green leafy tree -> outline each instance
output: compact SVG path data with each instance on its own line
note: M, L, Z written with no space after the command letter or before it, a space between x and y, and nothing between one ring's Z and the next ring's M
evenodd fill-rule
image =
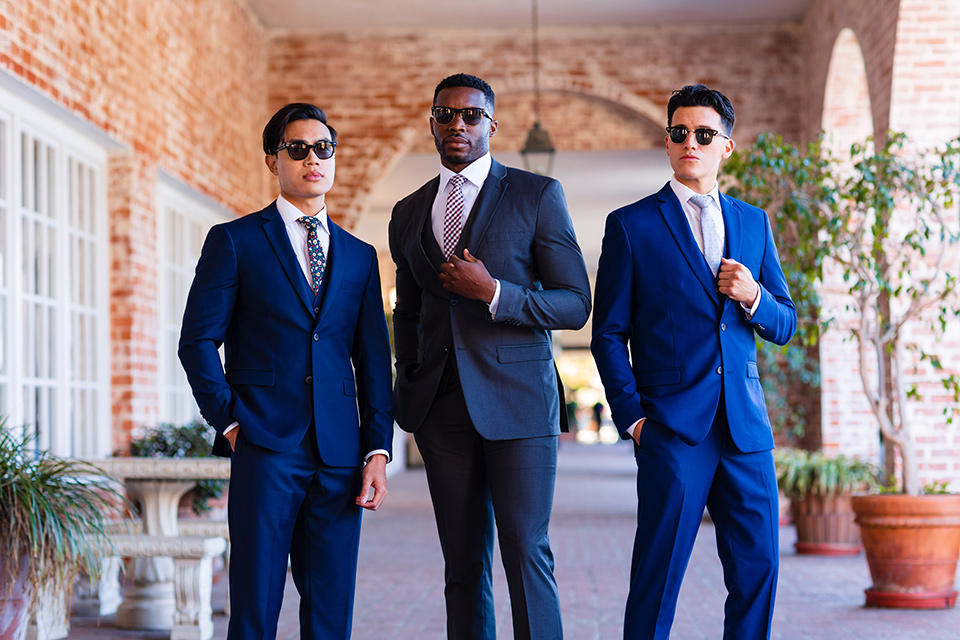
M798 335L807 352L803 367L820 366L815 347L831 317L823 311L819 296L826 269L839 271L848 297L847 309L855 318L850 333L858 348L861 383L886 445L896 447L902 459L902 490L912 494L921 493L915 446L909 423L908 402L921 398L917 387L906 382L905 371L921 362L930 367L953 402L944 409L948 422L957 414L960 401L960 382L955 371L946 370L939 355L908 340L907 327L925 323L933 335L942 335L958 315L957 278L944 267L958 240L955 199L959 185L960 139L923 153L913 147L903 133L890 132L880 146L871 139L851 147L849 160L838 161L819 140L804 146L786 144L777 136L761 136L754 148L734 155L724 171L735 183L728 191L769 211L799 314ZM793 375L788 359L777 360Z

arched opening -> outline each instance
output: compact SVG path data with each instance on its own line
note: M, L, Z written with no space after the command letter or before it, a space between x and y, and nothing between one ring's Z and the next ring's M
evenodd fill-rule
M851 143L862 142L873 133L873 120L866 71L861 47L853 31L847 28L839 33L835 43L826 79L822 125L828 143L835 152L848 153Z

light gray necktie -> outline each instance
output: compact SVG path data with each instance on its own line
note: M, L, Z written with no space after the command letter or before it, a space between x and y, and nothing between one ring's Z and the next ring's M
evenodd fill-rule
M718 230L722 222L719 209L714 199L708 195L694 195L689 200L700 212L700 219L703 241L703 249L704 257L714 277L718 275L723 251Z

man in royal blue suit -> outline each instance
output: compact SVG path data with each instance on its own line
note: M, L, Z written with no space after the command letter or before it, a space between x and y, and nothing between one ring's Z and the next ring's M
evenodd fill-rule
M659 192L611 213L607 219L596 283L592 348L615 422L623 437L634 439L638 469L638 519L624 627L624 639L668 639L679 589L706 505L714 524L726 588L724 638L746 640L769 637L778 573L778 493L772 454L774 442L764 402L756 360L755 336L782 346L796 329L796 312L782 272L768 219L764 211L719 193L717 179L720 163L733 152L734 111L726 96L701 84L676 90L668 102L666 150L675 175Z
M280 197L263 210L212 228L206 239L186 305L178 353L203 416L217 431L215 450L232 456L228 511L231 540L229 640L275 638L289 556L300 600L301 638L345 639L350 637L362 508L376 510L387 493L385 467L391 452L392 414L390 353L375 250L330 221L324 199L334 182L336 133L317 106L295 102L280 109L263 129L265 164L279 182ZM223 344L223 365L217 349Z
M458 74L442 80L435 91L430 124L441 162L440 175L394 206L390 227L390 244L397 271L394 321L397 377L395 392L398 425L414 434L425 465L445 563L445 593L448 639L495 639L496 633L492 595L492 556L495 518L511 602L515 638L562 639L561 615L548 534L554 491L561 408L550 330L583 327L590 310L589 281L558 181L501 165L489 155L489 137L496 133L493 90L476 76Z

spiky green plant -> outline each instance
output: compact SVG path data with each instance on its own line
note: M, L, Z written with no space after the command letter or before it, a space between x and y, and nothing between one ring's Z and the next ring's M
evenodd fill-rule
M778 487L790 500L801 500L812 495L835 496L839 494L866 491L876 487L879 470L876 466L866 462L841 455L834 457L825 456L821 451L813 452L797 449L777 449L775 455Z
M0 568L0 602L10 597L19 571L25 571L24 589L34 606L42 588L70 595L73 583L79 571L84 571L94 580L99 579L104 556L112 552L105 530L109 521L123 516L127 503L107 476L93 465L76 460L60 458L45 451L33 448L34 438L28 431L8 427L5 420L0 419Z

